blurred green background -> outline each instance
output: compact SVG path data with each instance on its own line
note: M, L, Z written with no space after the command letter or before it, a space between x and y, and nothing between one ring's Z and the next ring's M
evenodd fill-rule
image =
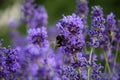
M57 20L58 22L59 17L60 19L62 14L68 15L66 14L70 14L76 10L76 0L35 0L35 1L38 5L42 5L45 6L46 9L48 13L49 17L49 24L52 24L56 22ZM120 12L120 1L118 0L89 0L89 8L91 8L91 6L98 5L102 6L103 8L104 13L107 14L111 12L115 13L118 20L118 18L120 18L119 16ZM6 0L8 1L4 0L0 0L0 10L5 10L7 8L11 6L16 2L22 2L22 0Z
M35 2L39 5L45 6L46 9L48 13L48 26L53 25L61 18L63 14L65 15L72 14L72 12L75 12L76 8L76 0L36 0ZM0 24L0 38L3 38L5 43L4 44L5 46L9 44L10 44L10 42L8 38L11 38L7 35L9 35L9 29L7 25L7 23L9 19L10 16L13 15L13 16L17 14L14 12L12 13L11 8L13 8L13 5L16 5L14 4L18 5L18 10L20 10L20 6L19 3L23 1L21 0L0 0L0 18L1 18L0 22L5 18L2 16L6 16L6 15L2 15L5 14L6 10L8 10L7 14L8 18L4 17L6 18L5 20L7 21L4 21L4 24ZM91 10L91 6L98 5L102 6L103 10L105 14L106 15L110 13L111 12L115 13L116 15L116 19L119 19L120 17L120 0L89 0L89 11ZM20 29L21 32L25 32L25 27L23 27L21 28ZM16 16L19 17L19 15ZM10 13L11 15L9 15Z

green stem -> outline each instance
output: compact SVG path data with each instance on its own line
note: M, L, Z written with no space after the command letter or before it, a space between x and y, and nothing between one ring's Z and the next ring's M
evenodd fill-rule
M92 67L88 66L88 80L90 80L91 73L89 72L91 72L91 68Z
M112 74L110 68L108 61L108 58L105 52L104 53L105 60L106 62L106 66L110 75L111 78L112 76Z
M115 64L116 61L117 63L117 58L118 54L119 44L117 44L117 47L114 60L112 71L114 72Z
M115 55L114 66L115 64L115 63L117 60L118 53L119 45L118 43L117 45L117 49Z
M91 48L91 50L89 58L89 62L91 63L92 59L93 48Z
M107 66L105 63L104 75L106 74Z
M88 66L88 80L90 80L91 72L91 68L92 67ZM91 48L91 51L89 57L89 63L91 63L92 59L93 48Z

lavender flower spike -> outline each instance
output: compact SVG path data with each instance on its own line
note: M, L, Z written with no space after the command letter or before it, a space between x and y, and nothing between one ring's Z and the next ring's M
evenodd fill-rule
M47 13L44 7L42 6L39 7L34 10L34 14L30 22L29 24L28 22L29 27L32 28L39 28L43 26L46 26L47 25L47 21L48 17Z
M83 26L82 19L78 16L74 14L66 16L65 16L58 22L56 26L57 26L59 31L59 35L58 36L63 38L60 40L58 38L58 43L60 46L61 47L62 47L66 54L67 53L74 53L82 51L83 48L85 44L84 40L83 31Z
M99 47L104 43L105 39L105 34L104 36L105 28L105 20L103 16L103 12L101 7L99 6L94 6L96 7L92 7L92 13L91 11L92 15L91 18L92 16L91 30L89 30L89 34L91 41L89 44L91 46L95 47Z
M30 21L34 11L36 4L33 4L34 0L24 0L24 3L22 5L22 9L21 10L23 13L23 20L25 23L29 23L29 21Z
M77 11L76 14L81 17L84 25L84 31L85 33L83 34L86 34L88 26L87 23L88 9L88 1L86 0L80 0L78 3L77 7Z
M80 2L78 2L77 11L77 15L78 15L83 18L86 17L87 17L88 13L88 1L86 0L80 0Z
M43 47L47 46L45 47L50 46L47 44L49 44L47 40L45 39L47 39L47 35L46 28L44 27L40 27L42 28L37 28L29 29L28 32L28 36L29 34L28 38L30 41L32 43L36 45L38 45L42 47Z
M96 6L92 7L92 13L91 11L92 17L91 15L92 18L97 17L101 17L99 16L103 17L103 12L101 7L99 6Z
M110 30L114 30L116 26L116 22L115 18L114 20L115 16L113 13L109 13L111 14L107 15L106 24L107 22L107 29Z

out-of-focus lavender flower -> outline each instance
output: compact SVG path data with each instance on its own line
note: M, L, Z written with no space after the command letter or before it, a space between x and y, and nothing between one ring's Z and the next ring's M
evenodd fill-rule
M85 44L84 40L83 31L83 25L82 21L80 17L74 14L71 15L62 17L64 18L62 19L58 22L56 26L57 26L59 31L59 35L57 37L57 42L59 47L62 47L66 54L67 53L72 53L72 54L76 52L82 51L83 48Z
M1 79L5 77L4 75L4 71L3 73L4 68L5 64L4 66L5 62L5 58L4 53L4 49L0 47L0 75L1 73L0 78Z
M117 49L117 45L119 45L120 43L120 32L119 34L120 30L120 20L118 20L118 27L115 28L113 34L112 33L113 38L112 47L113 49ZM119 48L118 50L120 50Z
M26 24L27 23L31 20L31 18L33 15L34 9L36 5L37 4L33 4L34 0L24 0L24 4L23 2L22 6L23 18L24 16L23 20Z
M30 72L29 77L30 75L30 79L34 79L39 80L40 79L45 80L49 80L50 79L51 80L56 77L55 71L57 63L56 62L55 56L53 52L53 51L48 48L44 47L45 48L41 47L43 48L39 47L41 46L37 46L33 44L29 47L27 47L26 52L28 52L29 56L29 63L28 67Z
M46 28L45 28L47 24L47 16L48 18L46 11L44 7L37 7L39 8L34 8L33 13L32 11L32 16L30 16L29 21L27 24L29 26L28 33L28 39L30 43L28 43L28 44L25 48L24 54L27 53L28 59L27 58L28 65L25 66L28 67L28 70L25 71L29 71L29 74L27 76L28 78L26 79L31 80L51 80L56 79L57 75L55 71L57 63L56 65L56 59L54 55L54 54L50 48L49 43L47 39L48 38ZM25 18L27 19L26 16Z
M19 20L15 21L11 19L8 21L8 24L10 28L10 35L9 35L11 39L11 45L14 47L19 47L17 46L22 47L24 47L26 44L27 43L25 39L25 36L21 35L18 30L17 30L20 25L21 21Z
M43 53L43 50L41 50L41 53L40 52L40 47L36 45L30 44L26 46L25 49L26 52L30 54L28 55L31 55L32 58L32 56L37 57L42 57L42 54L40 54ZM34 58L33 57L33 59L34 59Z
M54 24L53 26L49 26L47 30L48 32L48 38L50 42L51 40L51 43L53 43L56 44L54 43L57 35L58 35L57 32L57 28Z
M44 26L48 25L47 24L47 17L48 19L47 13L44 7L40 6L37 8L36 7L36 3L35 5L34 0L25 0L23 5L22 6L23 17L23 21L28 24L28 26L32 28L36 28Z
M45 39L47 39L47 35L46 28L44 27L42 27L40 28L29 29L28 32L28 37L29 35L28 40L29 38L30 42L36 45L38 45L42 47L49 46L49 44L47 40Z
M115 15L113 13L109 13L111 14L107 15L106 24L106 32L108 36L109 41L112 43L113 43L115 39L114 40L115 36L115 30L118 30L116 28L116 24ZM111 44L111 46L112 46L112 45Z
M80 2L78 2L77 11L77 15L78 15L83 18L86 18L88 14L88 1L86 0L80 0Z
M116 22L115 18L114 20L115 16L113 13L109 13L111 14L107 15L106 24L106 29L110 31L114 31L116 27Z
M13 29L18 27L20 24L17 20L17 22L11 19L11 20L8 21L8 25L13 28Z
M27 41L25 38L26 37L22 35L15 29L14 31L13 28L10 32L11 41L11 45L14 47L19 47L17 46L21 47L24 47L26 45Z
M29 27L34 28L39 28L43 26L46 26L47 24L47 20L48 16L46 11L44 7L42 6L38 7L38 8L34 10L34 15L32 17L30 22L28 23Z
M88 28L87 22L88 10L88 1L86 0L80 0L78 3L77 7L77 11L76 14L81 17L84 25L84 31L86 32L87 30L87 26ZM86 34L86 33L85 33L85 34Z

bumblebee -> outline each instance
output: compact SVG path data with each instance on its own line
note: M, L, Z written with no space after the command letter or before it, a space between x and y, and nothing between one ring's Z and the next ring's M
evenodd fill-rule
M56 47L60 47L63 46L63 42L65 38L64 35L60 34L56 37Z

